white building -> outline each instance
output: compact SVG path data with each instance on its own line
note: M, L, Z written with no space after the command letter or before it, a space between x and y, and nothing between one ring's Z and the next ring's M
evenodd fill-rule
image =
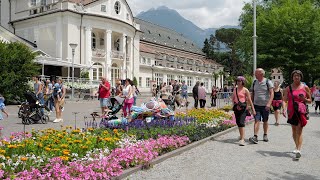
M185 80L190 87L198 80L204 82L210 92L212 84L212 72L222 70L222 66L211 60L207 60L199 48L195 47L192 42L175 32L159 26L136 19L133 16L130 8L125 0L1 0L1 26L9 30L16 35L33 43L43 52L42 55L37 57L36 61L44 66L43 74L48 75L55 75L65 77L71 77L72 71L72 61L74 60L75 77L79 77L81 71L89 71L89 76L91 81L98 81L100 76L105 76L114 84L115 80L136 77L139 82L140 91L150 91L150 82L153 76L158 83L163 82L167 82L172 79ZM72 50L69 45L71 42L77 44L74 58L72 56ZM159 36L159 34L168 39L165 40L161 39L151 39L155 35ZM160 32L156 34L150 34L149 31L153 33Z
M278 68L275 68L271 70L271 78L272 82L278 81L281 85L282 84L284 80L282 71Z

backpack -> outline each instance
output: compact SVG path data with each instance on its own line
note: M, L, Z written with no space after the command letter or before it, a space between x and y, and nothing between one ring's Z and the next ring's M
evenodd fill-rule
M253 95L254 93L254 87L257 80L256 79L253 81L252 90ZM269 92L269 83L268 85L269 79L266 79L267 92Z

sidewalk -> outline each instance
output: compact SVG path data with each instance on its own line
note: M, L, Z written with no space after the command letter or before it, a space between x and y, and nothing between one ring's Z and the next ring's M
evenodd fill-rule
M287 124L285 119L282 116L280 126L274 126L275 119L273 114L270 115L269 138L269 142L262 142L262 125L259 134L259 142L257 145L249 144L247 140L247 145L243 147L236 144L239 135L238 131L234 131L197 147L178 156L168 159L161 163L156 165L148 170L138 172L128 177L128 179L155 179L179 179L183 180L210 179L255 179L320 179L320 155L319 151L320 147L320 133L319 129L320 125L320 115L316 116L311 113L311 117L307 125L304 130L304 140L302 148L302 158L298 161L293 161L294 155L290 152L295 148L291 135L291 127ZM253 124L246 126L246 139L253 135Z

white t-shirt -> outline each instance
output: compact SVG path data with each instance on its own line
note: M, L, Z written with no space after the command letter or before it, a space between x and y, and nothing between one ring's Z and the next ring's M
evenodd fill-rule
M318 89L316 89L313 93L314 97L314 101L320 101L320 90Z
M131 88L131 85L127 85L129 86L125 86L123 89L123 92L122 93L124 96L128 96L129 93ZM128 97L127 98L127 99L131 99L133 96L131 92L131 95Z

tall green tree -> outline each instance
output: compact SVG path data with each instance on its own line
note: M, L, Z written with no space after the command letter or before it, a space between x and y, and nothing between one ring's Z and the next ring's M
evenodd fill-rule
M219 73L215 72L213 72L212 75L213 78L215 83L215 87L217 87L217 81L219 77Z
M0 65L1 63L0 70L0 92L6 99L7 103L11 103L20 97L21 99L24 93L29 90L28 81L28 77L32 77L34 75L39 73L40 66L34 62L35 57L36 55L32 52L30 48L21 43L16 42L8 43L0 42Z
M281 68L287 81L291 81L290 74L293 69L299 69L303 71L305 75L305 81L309 82L310 78L313 77L319 76L320 64L320 16L319 9L316 5L316 1L312 0L278 0L274 1L262 1L257 7L257 55L258 53L257 59L258 67L263 67L268 71L274 68ZM252 12L252 8L251 4L246 4L243 9L243 13L240 17L240 24L242 27L242 31L238 43L238 47L240 47L242 55L246 56L247 59L252 58L252 37L253 31Z

